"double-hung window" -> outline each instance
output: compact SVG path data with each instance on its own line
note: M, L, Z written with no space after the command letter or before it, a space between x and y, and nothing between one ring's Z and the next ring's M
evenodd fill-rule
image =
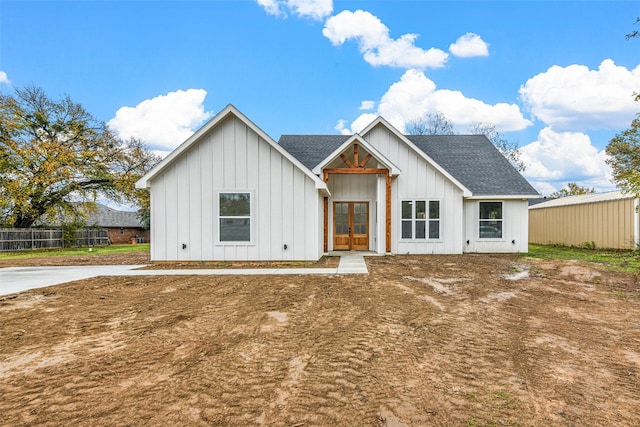
M437 200L402 200L401 235L402 239L440 239L440 202Z
M222 243L246 243L251 242L252 232L252 213L251 192L219 192L219 241Z
M503 207L502 202L479 202L479 238L498 239L503 237Z

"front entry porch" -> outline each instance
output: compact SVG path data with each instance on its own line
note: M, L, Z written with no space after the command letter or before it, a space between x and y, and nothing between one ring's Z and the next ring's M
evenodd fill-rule
M327 161L315 168L314 172L321 174L332 196L324 198L324 252L345 250L352 251L373 251L377 253L390 253L392 248L391 232L392 202L392 178L400 171L372 147L358 136L354 136L330 156Z

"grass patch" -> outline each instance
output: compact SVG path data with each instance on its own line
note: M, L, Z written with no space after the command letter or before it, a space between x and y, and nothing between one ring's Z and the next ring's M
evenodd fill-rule
M619 299L626 301L630 301L639 300L640 302L640 289L639 289L635 292L625 292L619 291L614 293L614 296Z
M150 244L138 244L134 245L128 244L123 244L104 246L100 246L92 247L90 252L88 247L53 249L47 249L29 250L14 252L0 252L0 260L35 258L57 256L90 255L117 253L142 252L150 250Z
M637 251L627 250L595 249L591 249L580 247L572 247L556 245L540 245L530 244L528 253L521 255L524 257L536 258L540 259L571 260L583 261L596 263L615 270L638 274L640 271L640 255Z

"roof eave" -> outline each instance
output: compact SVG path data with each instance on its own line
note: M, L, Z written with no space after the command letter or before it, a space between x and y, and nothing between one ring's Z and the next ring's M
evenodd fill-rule
M491 199L510 200L527 200L541 197L541 194L526 194L508 195L490 194L485 195L475 195L465 196L466 199L471 200Z

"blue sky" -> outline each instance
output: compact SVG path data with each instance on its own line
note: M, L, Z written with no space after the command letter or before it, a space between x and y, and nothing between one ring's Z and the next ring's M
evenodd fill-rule
M632 93L640 90L640 38L626 41L624 35L640 27L634 20L640 15L639 1L468 1L445 2L390 0L364 1L301 0L159 1L62 1L0 0L0 92L31 84L42 87L51 97L68 95L124 137L139 137L161 152L170 151L227 104L232 103L277 141L281 134L357 132L380 114L401 130L410 119L438 111L446 115L462 133L474 122L494 122L508 140L520 143L527 168L524 174L541 193L548 194L572 181L604 191L613 189L603 151L610 138L627 127L640 108Z

